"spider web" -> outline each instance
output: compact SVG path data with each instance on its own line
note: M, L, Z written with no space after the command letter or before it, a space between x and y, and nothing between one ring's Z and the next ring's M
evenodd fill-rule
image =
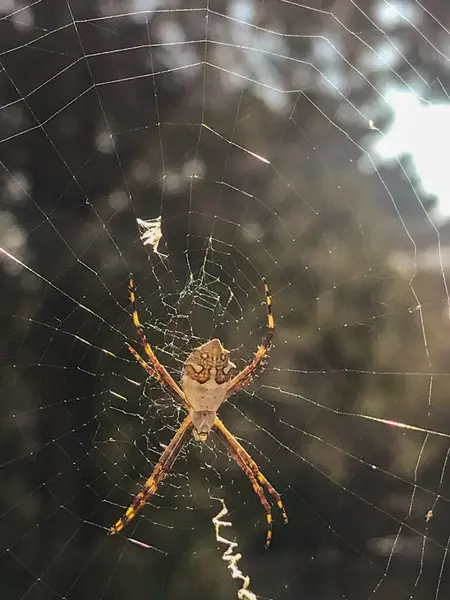
M305 598L376 600L445 598L450 576L449 442L450 419L447 407L449 308L445 222L436 226L438 199L428 195L408 155L383 163L374 147L385 139L395 112L389 93L402 91L425 107L448 103L449 13L442 3L367 1L264 2L203 0L186 2L44 0L9 2L0 6L1 322L1 474L0 525L1 594L4 599L151 598L235 598L238 587L225 566L216 517L225 502L232 525L226 536L238 541L244 570L257 597L283 600ZM240 369L249 361L266 328L262 276L270 283L276 325L274 346L263 374L221 408L220 416L282 496L291 521L285 527L275 506L273 546L264 552L265 514L248 480L212 436L205 444L189 441L162 486L119 537L105 536L149 475L186 413L128 355L126 341L142 352L131 320L127 289L130 272L137 284L139 313L151 346L176 380L191 349L213 337L220 337ZM446 147L437 136L431 150Z

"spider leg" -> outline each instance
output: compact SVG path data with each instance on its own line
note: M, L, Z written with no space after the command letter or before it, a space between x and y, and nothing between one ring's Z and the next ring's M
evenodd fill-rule
M134 280L130 277L129 284L129 291L130 301L132 308L132 319L146 354L149 360L149 363L143 360L136 350L127 343L127 348L133 356L149 374L157 380L161 385L166 386L177 395L177 401L180 397L185 406L189 407L185 394L168 372L164 366L160 363L149 344L141 325L136 307L136 289L134 284Z
M275 326L274 319L272 312L272 300L266 280L263 278L265 297L267 312L267 328L266 335L261 345L258 347L253 359L250 364L246 367L231 381L230 386L227 392L227 398L235 394L243 387L249 383L263 365L271 348L273 335Z
M272 536L272 518L270 506L263 492L262 486L264 486L274 499L282 514L285 523L288 523L288 517L281 500L281 497L261 472L255 462L242 446L219 419L216 417L213 428L229 452L249 478L252 484L254 490L258 496L266 512L266 517L268 528L265 546L267 549L270 544Z
M174 400L179 404L180 398L180 394L177 393L172 387L168 387L164 378L147 363L140 355L130 344L126 344L129 351L133 356L138 363L146 370L148 374L159 382L169 393ZM182 393L181 399L185 405L185 406L189 408L189 405L183 391Z
M267 530L265 546L267 549L271 543L272 533L272 517L271 508L269 503L264 495L264 493L254 474L247 465L235 448L228 444L227 440L221 436L220 432L217 432L221 440L230 454L247 476L249 478L253 488L265 510L267 523Z
M152 473L141 490L135 498L124 514L108 531L108 535L112 535L121 531L142 509L147 501L156 491L158 487L172 467L175 461L192 430L193 426L191 419L188 415L161 456Z

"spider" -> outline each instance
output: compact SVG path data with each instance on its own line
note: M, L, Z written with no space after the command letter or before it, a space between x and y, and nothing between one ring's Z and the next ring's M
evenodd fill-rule
M269 547L272 536L272 519L271 508L264 492L264 488L273 498L281 512L285 523L289 520L279 494L261 472L252 458L217 416L217 412L224 401L249 383L263 364L270 350L275 326L271 308L272 301L266 281L263 279L267 312L267 329L265 339L258 347L253 359L242 371L235 375L236 367L230 360L230 351L224 348L219 339L213 339L195 348L184 363L180 387L158 360L148 342L139 320L136 305L136 291L133 279L129 279L129 294L132 310L132 319L148 359L144 360L132 346L127 344L128 349L132 355L151 377L155 378L177 401L182 403L188 413L172 440L162 454L151 475L124 514L108 531L109 536L118 533L140 512L164 479L191 433L197 441L205 441L212 430L215 433L233 458L250 480L253 488L265 510L267 525L265 548Z

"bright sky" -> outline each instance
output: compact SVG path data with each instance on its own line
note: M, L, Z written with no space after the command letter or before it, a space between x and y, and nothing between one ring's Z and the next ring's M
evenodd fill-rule
M376 144L375 149L382 159L391 159L410 153L418 177L424 190L438 197L437 209L432 215L436 221L448 220L450 216L450 104L442 104L426 105L410 92L392 92L387 95L386 99L394 110L395 118L389 130L385 132L385 136Z

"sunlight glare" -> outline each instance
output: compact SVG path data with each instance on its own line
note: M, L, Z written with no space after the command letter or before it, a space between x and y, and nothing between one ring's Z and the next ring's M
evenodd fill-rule
M425 105L415 96L411 93L394 91L387 94L386 99L394 111L394 120L385 136L376 143L375 149L382 159L392 159L410 154L418 178L424 191L437 197L437 205L432 215L438 220L447 220L450 216L450 171L449 167L450 145L450 104L435 104Z

